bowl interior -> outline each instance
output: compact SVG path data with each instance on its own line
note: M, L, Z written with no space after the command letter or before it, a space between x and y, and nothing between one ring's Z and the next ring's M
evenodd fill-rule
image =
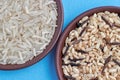
M51 49L52 49L56 42L59 37L59 35L60 35L63 23L63 9L62 5L61 0L55 0L55 1L57 5L58 10L57 8L58 15L57 26L55 32L51 41L46 48L42 53L35 57L31 60L30 60L23 64L12 64L14 65L10 64L4 65L0 64L0 69L5 70L11 70L23 68L31 65L37 62L46 56Z
M59 78L59 80L66 80L64 77L62 69L62 49L63 49L66 38L71 30L75 29L76 27L76 23L85 16L90 16L94 14L95 13L102 12L106 11L113 12L120 14L120 7L110 6L102 6L104 7L100 7L89 10L80 15L71 22L67 27L61 36L57 47L56 54L56 63L57 71Z

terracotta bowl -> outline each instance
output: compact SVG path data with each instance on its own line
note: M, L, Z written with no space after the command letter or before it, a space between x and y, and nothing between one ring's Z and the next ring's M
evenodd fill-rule
M100 7L89 10L81 14L70 23L61 36L59 40L59 42L57 46L56 55L56 65L57 71L59 78L59 80L66 80L64 77L62 69L62 50L64 46L66 38L71 30L75 29L76 27L76 23L85 16L90 16L94 14L95 13L106 11L114 12L120 14L120 7L108 6L103 6L105 7Z
M30 66L41 60L43 58L44 58L53 47L57 41L61 32L63 23L63 9L62 5L61 0L55 0L57 4L57 6L58 10L57 8L58 16L57 24L58 26L56 28L54 35L51 41L44 51L42 53L35 57L31 60L26 62L27 63L21 64L8 65L10 64L7 65L4 65L0 64L0 69L5 70L11 70L18 69Z

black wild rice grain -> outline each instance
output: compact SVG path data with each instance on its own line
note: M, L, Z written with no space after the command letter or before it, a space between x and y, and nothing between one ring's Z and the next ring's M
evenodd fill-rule
M70 59L69 57L69 60L74 62L84 60L85 58L74 59Z
M109 50L112 51L114 49L112 48Z
M105 17L101 16L101 17L105 22L105 23L109 25L111 29L113 26L108 20L107 22L107 19Z
M86 23L87 23L89 19L86 20L81 23L79 22L76 23L77 27L77 28L81 27Z
M77 40L77 38L75 37L72 39L70 40L73 41L73 42Z
M68 44L64 53L63 56L64 58L67 54L67 52L70 46Z
M102 73L103 73L106 67L106 66L110 61L112 57L112 55L110 55L105 61L102 71Z
M85 63L90 64L90 62L86 61L85 62Z
M78 40L74 40L72 44L74 45L79 43L79 42L84 40L80 39Z
M112 43L108 43L111 45L120 45L120 42L110 42Z
M79 36L83 36L82 35L86 30L88 27L84 27L80 33Z
M78 49L74 50L79 53L80 51L80 53L84 53L84 54L89 52L82 50L76 50Z
M120 66L120 62L116 61L118 60L113 59L114 63L115 63L119 66Z
M104 53L104 46L100 45L100 48L103 53Z
M117 15L120 17L120 14Z
M110 55L105 61L104 65L108 64L110 62L112 55Z
M76 63L70 63L71 66L80 66L82 64Z
M65 63L62 65L67 66L69 65L74 66L80 66L82 64L76 63L70 62L72 63L67 63L66 65Z
M77 22L76 25L77 28L82 27L81 25L83 25L81 23Z
M109 22L109 21L102 16L101 18L105 21L105 23L109 25L111 29L114 25L114 27L120 28L120 26Z

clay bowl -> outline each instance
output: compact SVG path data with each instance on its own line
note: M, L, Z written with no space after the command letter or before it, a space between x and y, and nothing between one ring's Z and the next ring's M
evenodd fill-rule
M4 65L0 64L0 69L5 70L11 70L18 69L30 66L41 60L43 58L44 58L53 47L57 41L60 35L62 29L63 21L63 9L62 5L61 0L55 0L57 5L58 10L57 8L58 16L57 24L58 26L56 28L54 35L51 41L44 51L42 53L35 57L31 60L26 62L26 63L22 64L18 64L10 65L12 64Z
M65 30L61 36L58 43L56 53L56 66L59 79L60 80L66 80L64 77L62 69L62 50L64 46L65 40L68 35L70 31L76 28L76 23L85 16L90 16L94 14L95 13L102 12L103 11L107 11L114 12L120 14L120 7L110 6L103 6L105 7L100 7L89 10L81 14L70 23Z

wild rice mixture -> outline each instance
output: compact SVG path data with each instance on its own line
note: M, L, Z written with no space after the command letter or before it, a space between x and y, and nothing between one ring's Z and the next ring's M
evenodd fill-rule
M56 4L54 0L0 0L0 64L22 64L32 59L39 54L43 52L43 51L50 42L54 34L55 30L56 26L57 27L56 23L57 17L57 8Z
M62 67L66 80L120 80L120 16L116 13L105 11L106 12L102 12L96 13L90 17L86 16L80 20L77 24L77 28L69 33L69 35L66 39L64 48L63 49L63 56L62 58L63 62Z

